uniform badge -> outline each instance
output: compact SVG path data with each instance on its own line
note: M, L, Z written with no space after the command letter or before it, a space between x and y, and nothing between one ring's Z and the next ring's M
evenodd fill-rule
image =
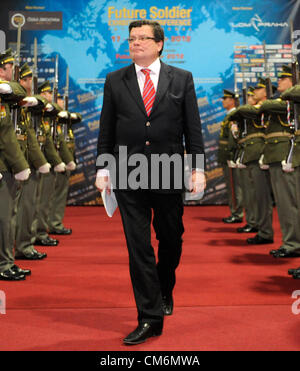
M6 117L6 110L4 105L1 105L0 108L0 118L2 119Z

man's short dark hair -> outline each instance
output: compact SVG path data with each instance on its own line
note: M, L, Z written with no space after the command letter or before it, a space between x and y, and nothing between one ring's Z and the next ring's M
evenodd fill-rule
M159 55L161 55L163 50L164 44L164 31L160 24L159 23L155 21L149 20L143 19L145 20L141 20L133 21L129 24L129 35L133 27L134 28L141 27L145 25L148 25L152 27L154 37L156 42L162 41L163 43L162 48L159 53Z

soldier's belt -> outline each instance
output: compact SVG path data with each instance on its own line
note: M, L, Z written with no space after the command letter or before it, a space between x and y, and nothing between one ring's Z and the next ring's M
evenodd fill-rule
M22 134L16 134L17 140L24 141L27 139L27 136Z
M283 132L275 132L265 135L265 138L268 139L275 137L286 137L290 138L294 136L293 135L289 133Z
M252 133L254 134L250 134L243 138L238 141L238 144L241 144L250 139L259 137L264 138L265 138L265 134L261 133Z
M226 144L224 145L228 144L228 140L219 140L219 144Z

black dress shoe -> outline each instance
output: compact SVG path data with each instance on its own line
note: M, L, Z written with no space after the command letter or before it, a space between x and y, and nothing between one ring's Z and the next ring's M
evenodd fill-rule
M140 323L137 328L125 338L123 340L124 343L130 345L134 345L139 344L145 342L148 338L156 336L160 336L162 333L162 325L156 325L148 323Z
M238 218L234 216L229 216L231 217L223 218L222 220L223 222L228 224L237 223L242 223L243 219L242 218Z
M237 232L240 233L254 233L258 232L258 229L254 227L252 227L247 224L243 227L241 227L237 228Z
M11 270L19 274L20 275L31 275L31 270L27 269L22 269L16 265L15 264L12 268L11 266Z
M21 255L15 256L15 259L18 260L41 260L47 257L47 255L48 254L39 252L34 249L32 252Z
M293 269L289 269L288 272L289 275L300 274L300 266L299 268Z
M287 250L283 247L278 248L280 249L275 250L271 250L270 253L273 257L278 258L285 258L300 257L300 255L293 252Z
M163 296L162 299L162 307L164 315L172 315L173 311L173 299L172 295L170 296Z
M293 278L296 279L300 279L300 271L297 271L298 273L293 274Z
M25 280L25 275L16 273L16 272L11 269L8 269L8 270L1 272L0 273L0 280L11 281L16 281Z
M246 240L248 244L254 245L259 244L272 244L274 242L273 239L266 239L258 235L254 236L253 238L249 238Z
M72 229L70 229L63 227L62 229L56 230L52 230L48 233L55 235L71 235L72 233Z
M36 240L34 244L34 245L43 246L57 246L59 242L59 241L48 236L49 237L47 237L43 239L36 239Z

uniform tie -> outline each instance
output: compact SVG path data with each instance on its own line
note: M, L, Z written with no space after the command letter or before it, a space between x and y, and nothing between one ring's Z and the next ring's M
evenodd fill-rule
M154 85L150 77L150 70L148 69L143 69L141 70L145 77L145 81L143 91L143 99L145 108L148 116L150 115L153 104L155 97L155 90Z

